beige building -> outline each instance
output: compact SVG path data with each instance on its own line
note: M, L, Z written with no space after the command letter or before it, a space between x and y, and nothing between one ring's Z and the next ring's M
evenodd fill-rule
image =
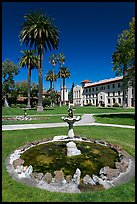
M116 103L120 106L122 106L123 94L121 87L122 83L123 77L117 77L113 78L107 79L92 83L91 81L87 80L85 80L81 82L82 86L76 85L73 89L73 104L76 105L82 106L84 105L88 105L93 104L91 105L98 106L111 107ZM128 107L134 107L135 105L135 89L131 87L129 87L127 92L126 99L126 103Z

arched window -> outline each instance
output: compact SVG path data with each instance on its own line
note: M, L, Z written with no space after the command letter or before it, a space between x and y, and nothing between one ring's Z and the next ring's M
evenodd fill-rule
M121 98L118 98L118 103L121 104Z

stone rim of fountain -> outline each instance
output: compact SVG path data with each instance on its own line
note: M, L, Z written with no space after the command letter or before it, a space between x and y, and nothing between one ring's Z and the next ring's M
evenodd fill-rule
M119 169L124 163L125 167L125 170L121 172L114 177L110 180L109 181L106 177L106 172L110 171L110 173L112 173L112 169L107 167L103 167L100 171L100 176L93 175L93 178L89 177L89 175L85 175L84 180L85 184L89 184L94 185L100 184L101 185L106 189L110 188L121 183L127 182L135 173L135 162L133 157L132 157L119 146L100 140L95 140L84 138L77 136L76 137L72 139L62 135L63 136L56 136L52 139L38 140L27 143L24 145L18 148L6 158L6 166L7 170L12 177L16 180L20 182L27 183L25 184L40 188L50 191L58 192L75 193L79 193L81 192L78 187L79 183L74 179L75 176L73 175L73 179L70 180L72 181L66 182L66 179L62 179L61 183L55 182L55 178L53 178L51 183L46 183L48 182L43 181L42 176L39 175L42 173L38 173L38 177L35 178L33 175L33 168L31 165L28 167L24 167L23 164L24 163L20 158L21 154L28 150L28 149L40 144L42 144L57 141L77 141L90 142L102 145L107 146L114 149L118 152L119 156L123 156L124 161L121 159L120 163L116 165ZM18 161L20 165L16 165L16 167L12 164L18 163ZM126 175L130 177L126 179ZM20 173L23 172L24 170L24 174ZM27 171L26 176L25 175L25 171L26 173ZM20 170L19 168L18 166L20 166ZM120 180L122 177L122 181Z

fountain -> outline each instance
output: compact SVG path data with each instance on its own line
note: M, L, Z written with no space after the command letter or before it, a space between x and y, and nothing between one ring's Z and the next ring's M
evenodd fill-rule
M22 116L16 116L16 119L19 120L31 120L31 118L27 116L27 109L25 108L23 108L24 112L24 115Z
M6 160L6 165L7 169L11 176L16 180L35 187L48 190L48 191L68 193L78 193L82 192L85 186L87 190L91 190L108 189L114 186L127 181L133 176L135 175L135 162L133 158L119 146L100 140L87 139L82 137L75 137L73 130L73 125L75 122L80 120L80 116L73 116L73 111L71 107L69 107L68 112L68 116L62 117L63 120L69 124L68 136L56 136L52 139L45 139L33 141L26 144L20 147L13 152ZM26 112L24 109L24 117L26 117Z
M74 123L79 121L80 119L81 121L81 117L79 116L73 116L73 110L71 106L70 106L68 110L68 116L62 117L61 119L68 123L69 126L68 137L73 139L74 138L74 134L73 127Z

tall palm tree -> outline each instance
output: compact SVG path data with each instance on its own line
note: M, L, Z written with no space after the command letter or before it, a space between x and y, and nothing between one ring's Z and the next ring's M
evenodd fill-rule
M56 56L57 55L53 54L49 57L49 61L52 65L53 67L53 74L52 72L53 76L54 77L54 70L54 66L56 66L57 61L56 60ZM54 81L55 81L57 81L53 78L52 82L53 81L53 87L52 87L54 90Z
M63 81L63 104L65 104L65 79L70 77L70 72L68 68L66 67L61 67L60 72L59 70L58 76L60 79L60 75L62 77Z
M21 51L23 55L18 59L20 60L19 65L22 67L27 67L28 71L28 102L27 107L30 108L31 108L30 101L30 95L31 79L31 70L38 67L38 57L34 54L36 54L36 51L34 50L23 50Z
M39 60L38 69L39 86L38 91L38 104L37 111L39 112L43 111L42 100L43 83L42 78L42 64L44 53L44 49L46 52L49 48L49 50L56 49L58 48L59 38L59 32L58 28L54 25L52 21L53 19L48 16L47 15L42 13L42 9L41 11L32 11L24 16L25 20L26 21L22 24L21 29L22 29L19 36L20 36L21 41L26 44L26 46L30 45L30 47L34 46L38 51Z
M50 81L50 88L48 89L53 90L54 89L53 84L53 82L57 80L58 75L54 73L54 71L53 70L49 70L46 76L45 77L47 78L44 78L48 81Z
M59 53L56 57L56 59L60 64L60 68L61 70L62 66L65 62L65 55L64 57L63 53ZM61 94L62 82L61 77L61 72L59 72L60 74L59 76L60 80L60 107L61 105Z

